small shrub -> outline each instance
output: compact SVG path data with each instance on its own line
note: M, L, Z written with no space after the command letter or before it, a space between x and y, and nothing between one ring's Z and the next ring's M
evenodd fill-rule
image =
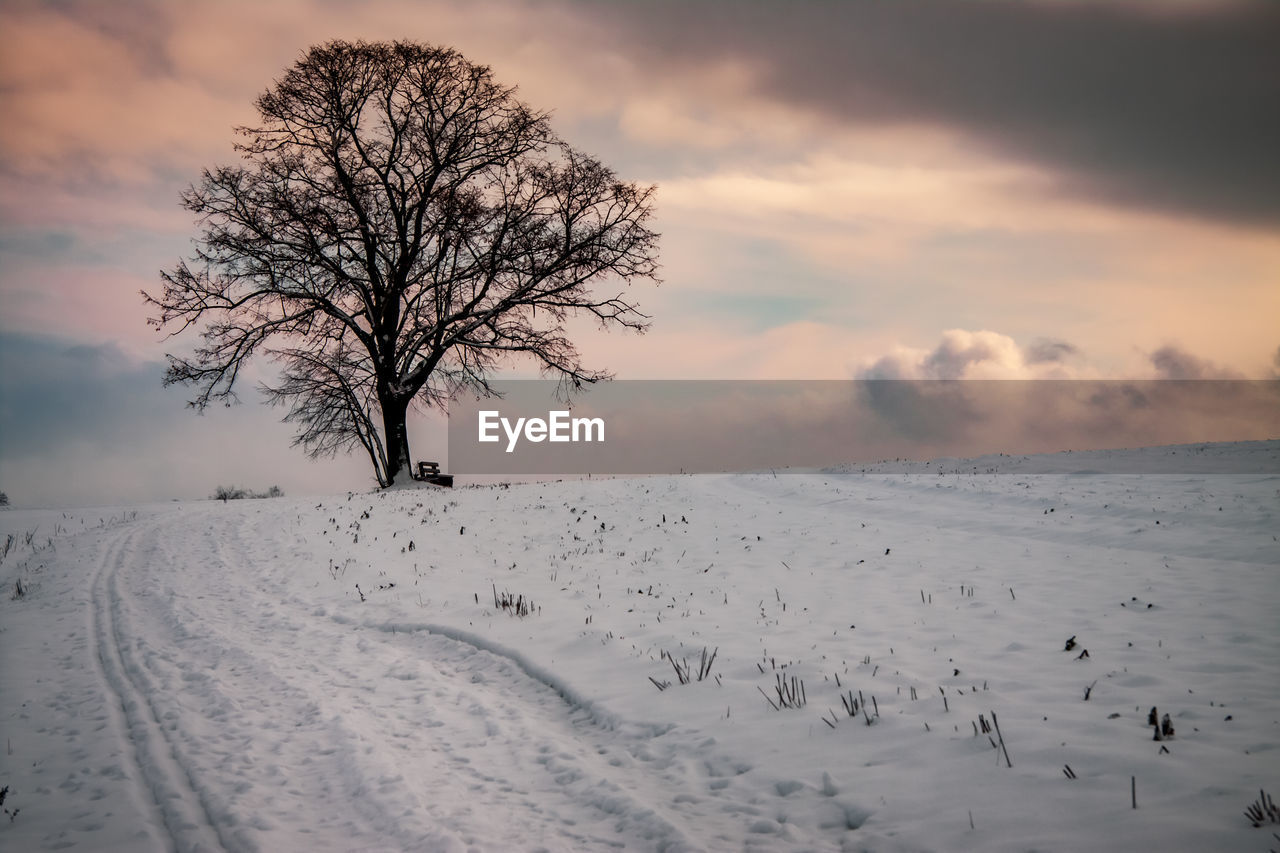
M701 654L700 664L696 673L691 673L690 667L687 658L679 662L669 653L663 650L662 657L670 661L677 675L680 685L688 684L694 680L701 682L711 674L711 669L718 651L718 647L708 655L708 651L705 646Z
M237 500L245 498L246 494L245 490L232 486L226 486L218 485L213 495L213 499L224 501L224 503L230 500Z
M16 817L20 810L17 808L13 808L3 807L3 805L10 791L9 786L0 787L0 805L3 809L3 813L9 817L11 823Z
M493 584L493 591L495 608L500 609L519 617L529 616L534 611L535 606L532 600L522 595L515 595L506 590L500 595Z
M275 498L284 496L284 492L276 485L271 486L266 492L256 492L233 486L226 486L218 485L211 499L220 500L224 502L230 500Z
M1265 791L1260 789L1260 795L1259 799L1247 807L1244 813L1256 829L1267 823L1280 824L1280 809L1275 804L1273 799L1269 797Z
M789 680L784 678L781 674L777 674L775 688L777 699L776 703L762 688L757 687L771 707L775 710L786 708L798 709L804 707L807 703L803 681L793 676Z

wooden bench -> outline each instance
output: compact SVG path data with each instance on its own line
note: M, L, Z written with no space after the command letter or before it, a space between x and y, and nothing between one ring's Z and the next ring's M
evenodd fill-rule
M453 487L453 476L440 473L439 463L433 461L419 461L414 479L445 487Z

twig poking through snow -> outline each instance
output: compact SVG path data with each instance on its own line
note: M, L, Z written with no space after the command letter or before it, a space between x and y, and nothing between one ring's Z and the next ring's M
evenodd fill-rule
M1000 730L995 712L992 710L992 723L995 729L999 744L1003 752L1008 768L1012 767L1007 750Z

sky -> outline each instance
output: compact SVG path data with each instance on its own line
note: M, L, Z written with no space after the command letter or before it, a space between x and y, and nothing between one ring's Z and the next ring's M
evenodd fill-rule
M205 167L235 162L233 127L254 123L253 100L310 46L333 39L406 39L454 47L552 117L555 131L629 180L657 185L655 227L661 234L661 284L634 285L630 295L653 321L646 335L601 332L587 321L570 327L589 367L607 368L623 379L1074 378L1280 378L1280 19L1280 3L1006 0L819 3L543 2L8 2L0 3L0 384L0 488L18 506L60 506L208 496L219 483L304 494L370 488L372 473L358 456L315 462L291 446L292 432L252 389L272 365L255 363L240 406L197 415L185 407L189 389L161 387L165 356L194 343L158 335L139 294L190 252L196 227L178 197ZM415 458L444 457L446 432L441 416L426 416L411 425Z

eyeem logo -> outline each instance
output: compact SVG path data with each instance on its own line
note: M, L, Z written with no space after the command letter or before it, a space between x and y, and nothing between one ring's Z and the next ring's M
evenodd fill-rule
M553 442L604 442L604 423L603 418L571 418L568 410L549 411L547 420L539 418L518 418L514 425L497 410L483 410L478 412L478 441L482 443L495 443L500 441L499 426L505 432L508 444L504 452L511 453L521 437L531 442L538 443L545 440Z

